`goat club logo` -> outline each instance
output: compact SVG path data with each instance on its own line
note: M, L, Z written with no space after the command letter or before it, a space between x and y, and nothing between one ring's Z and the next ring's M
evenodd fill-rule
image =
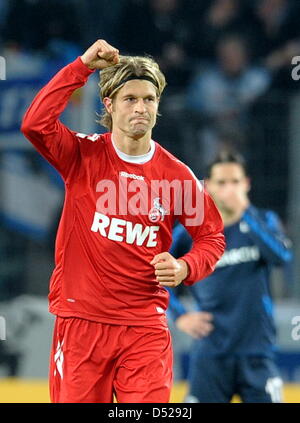
M148 216L149 216L149 220L153 223L160 221L160 220L163 221L166 213L166 211L162 205L160 203L159 198L155 198L153 201L153 206L150 210Z

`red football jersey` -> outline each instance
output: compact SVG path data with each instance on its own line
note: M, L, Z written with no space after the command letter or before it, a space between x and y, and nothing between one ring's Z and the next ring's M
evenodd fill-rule
M112 141L110 133L86 135L72 131L58 120L74 90L83 86L91 72L79 58L59 72L37 95L24 117L22 131L37 149L61 174L65 182L66 193L64 207L56 239L55 268L50 281L49 310L56 315L80 317L104 323L124 325L167 325L165 312L168 305L168 292L157 283L151 261L156 254L170 250L173 224L177 218L186 226L194 241L193 248L183 258L188 263L190 271L184 283L191 284L205 277L211 272L224 251L224 241L222 220L213 202L189 168L152 140L153 157L144 163L137 163L121 158Z

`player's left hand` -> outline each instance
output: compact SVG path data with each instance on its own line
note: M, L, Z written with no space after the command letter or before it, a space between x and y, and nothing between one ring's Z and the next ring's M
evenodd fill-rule
M187 263L183 260L179 259L175 259L169 252L164 252L159 254L154 257L150 264L154 266L155 270L156 279L159 283L159 285L169 287L175 287L179 285L187 276L189 271Z
M182 315L177 318L175 322L176 326L182 331L186 333L194 338L201 338L209 335L214 328L212 323L213 319L213 314L207 312L201 311L195 312L189 312Z

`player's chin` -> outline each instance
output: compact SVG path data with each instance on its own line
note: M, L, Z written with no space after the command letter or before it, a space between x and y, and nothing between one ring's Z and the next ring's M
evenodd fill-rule
M143 121L136 123L131 126L131 131L133 135L139 136L143 136L153 128L153 124L149 121Z
M137 139L141 138L146 135L146 134L149 130L149 127L144 125L145 126L140 125L137 127L133 128L131 132L132 132L132 136Z

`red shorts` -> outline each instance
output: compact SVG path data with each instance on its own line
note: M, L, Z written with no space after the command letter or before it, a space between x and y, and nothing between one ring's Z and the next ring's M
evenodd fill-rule
M77 318L67 318L57 317L55 325L50 365L50 396L52 402L87 403L112 403L114 394L118 403L165 403L169 402L172 380L173 355L170 333L168 329L136 326L109 325Z

